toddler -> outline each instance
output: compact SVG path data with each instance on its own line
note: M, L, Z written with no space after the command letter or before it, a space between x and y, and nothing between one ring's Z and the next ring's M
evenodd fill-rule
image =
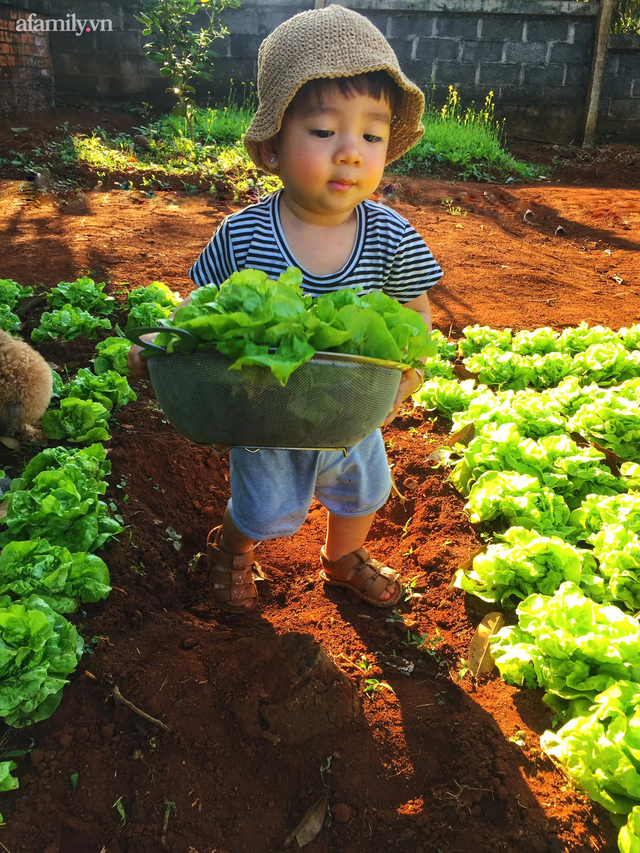
M258 62L259 107L243 140L252 160L261 170L279 175L284 187L259 203L226 218L188 273L197 286L222 283L234 272L248 267L262 270L275 279L291 265L302 269L304 292L313 295L359 286L364 293L380 290L421 315L431 331L428 290L443 274L420 235L395 211L367 200L379 184L386 164L401 156L421 137L424 99L420 89L405 77L387 40L364 16L334 4L326 8L300 13L279 26L260 46ZM252 556L256 541L293 535L305 521L314 494L328 511L326 540L320 554L324 582L348 588L366 602L379 607L395 607L402 594L398 574L371 558L363 546L375 515L390 497L391 479L380 429L343 453L339 451L309 451L232 448L230 456L231 497L221 526L211 531L207 542L211 591L216 604L227 612L244 613L256 606L259 569ZM416 369L404 372L393 408L385 423L392 421L402 401L418 388L422 377ZM134 346L128 362L133 376L149 376Z

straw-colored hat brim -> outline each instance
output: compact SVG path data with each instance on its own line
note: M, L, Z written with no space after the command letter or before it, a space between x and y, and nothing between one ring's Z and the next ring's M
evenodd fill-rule
M280 130L284 113L299 89L311 79L346 77L374 71L386 71L399 87L400 98L392 117L386 163L392 162L412 147L424 133L421 119L424 109L424 96L418 86L408 79L401 69L395 53L381 32L364 16L338 5L331 5L325 8L299 13L280 25L261 44L258 57L258 85L259 107L244 137L244 144L253 162L262 170L274 173L274 167L262 159L259 144L275 136Z

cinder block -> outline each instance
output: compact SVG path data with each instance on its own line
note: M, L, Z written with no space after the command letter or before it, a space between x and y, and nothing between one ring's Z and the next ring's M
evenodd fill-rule
M558 86L563 85L564 73L564 66L557 64L552 64L548 65L527 65L523 66L524 73L522 86L542 90L543 86L551 85Z
M438 62L436 69L436 82L441 83L446 83L457 87L463 84L469 84L474 83L476 72L476 65L444 61L446 62Z
M410 35L416 35L422 37L432 37L434 30L434 23L438 17L434 13L423 12L415 14L389 14L389 38L405 38Z
M477 62L486 63L501 62L503 42L493 41L485 41L484 39L479 41L462 41L462 62Z
M576 65L589 65L591 60L591 46L585 43L573 44L558 43L551 46L550 62L557 63L564 63Z
M89 47L89 38L92 38L93 42L90 49L106 53L112 57L126 53L134 54L143 52L142 46L143 42L141 32L129 31L115 31L111 32L103 32L97 31L90 36L90 34L83 35L77 38L77 41L82 43L81 48ZM144 43L147 40L145 36Z
M389 16L386 12L381 12L367 9L363 9L358 11L360 11L382 34L386 36Z
M585 104L586 92L582 87L558 86L546 86L544 89L544 101L550 104Z
M602 90L603 97L622 99L627 98L632 96L632 78L622 75L608 76L603 79Z
M453 14L449 16L439 12L437 19L436 28L436 36L443 38L450 38L473 39L477 38L479 15L469 15Z
M592 45L594 41L596 30L596 18L592 18L586 21L573 21L572 23L574 31L573 42L576 44L587 44Z
M533 85L531 86L522 86L514 87L506 86L500 89L496 98L496 106L501 107L506 105L521 106L526 105L529 107L544 103L543 87Z
M225 24L231 33L242 35L258 35L258 20L257 9L245 6L239 8L225 10L224 15Z
M231 48L230 53L231 57L238 58L257 58L259 48L264 38L258 35L246 35L242 36L231 32L230 39L230 44ZM216 49L215 43L212 49Z
M504 51L505 62L510 63L529 63L533 64L545 62L547 51L547 47L546 43L540 42L532 42L524 43L520 41L516 42L505 42Z
M564 42L568 41L569 23L567 19L548 18L534 19L527 20L526 33L527 42L545 42L553 41Z
M520 76L520 65L500 63L502 64L481 64L480 68L479 81L481 84L489 86L518 85Z
M459 55L460 45L457 40L449 39L427 38L420 38L415 56L417 61L430 63L434 59L445 61L457 61Z
M629 53L627 54L620 54L618 66L618 75L629 79L640 76L640 53Z
M589 67L585 65L581 66L573 65L567 65L566 70L565 85L584 87L587 85L589 76Z
M258 16L258 34L264 38L276 29L276 27L291 17L298 11L304 11L304 9L288 9L285 7L282 9L267 9L265 10L258 8L257 12ZM309 9L313 8L313 3L309 2Z
M611 99L609 110L609 116L621 119L640 119L640 98L626 98L624 99Z
M499 15L485 16L482 17L482 39L503 41L508 40L515 41L522 40L524 20L520 18L504 17Z

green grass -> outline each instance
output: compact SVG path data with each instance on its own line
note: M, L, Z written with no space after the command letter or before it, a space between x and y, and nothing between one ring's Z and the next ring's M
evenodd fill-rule
M446 104L439 110L430 102L423 117L425 132L421 140L389 170L402 174L438 175L445 170L458 169L457 177L463 180L472 179L481 181L498 180L537 179L546 175L548 170L543 167L518 161L509 155L504 146L504 126L494 118L493 92L489 93L482 108L477 109L472 105L463 111L456 91L450 86Z

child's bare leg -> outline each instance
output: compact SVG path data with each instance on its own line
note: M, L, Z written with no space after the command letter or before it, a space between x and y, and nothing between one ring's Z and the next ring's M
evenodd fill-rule
M330 561L335 563L346 555L362 547L365 541L375 517L375 513L365 516L353 518L338 517L328 511L326 542L323 550L326 558ZM393 582L380 595L379 600L386 600L394 594L397 585Z
M222 589L226 593L236 581L229 580L232 574L240 575L244 570L251 568L245 561L244 568L235 566L235 556L230 564L227 554L237 555L249 554L255 542L240 532L234 524L227 507L223 518L222 529L217 539L208 545L208 551L219 555L224 552L225 558L219 557L219 563L213 555L213 561L220 570L215 578L210 575L210 582L215 600L224 602L224 609L234 611L241 612L245 609L252 609L255 604L255 586L253 594L249 593L245 597L236 598L229 602L226 596L215 592ZM243 583L247 585L253 582L249 571ZM210 552L209 558L211 567L212 556ZM216 583L216 577L221 581Z

